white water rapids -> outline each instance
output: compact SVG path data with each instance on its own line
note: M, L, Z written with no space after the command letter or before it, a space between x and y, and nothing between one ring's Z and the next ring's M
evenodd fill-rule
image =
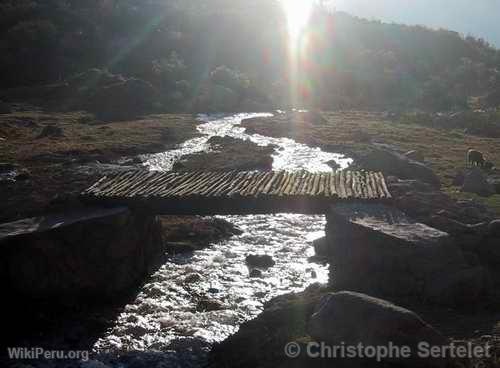
M237 331L241 323L257 316L262 310L264 302L280 294L301 291L313 282L326 282L328 278L328 267L308 262L313 253L312 241L324 234L325 216L310 216L291 214L278 215L228 216L223 218L242 229L243 234L193 253L171 257L141 289L134 301L126 306L113 327L99 339L94 348L96 353L112 352L151 351L162 352L157 357L169 367L201 367L212 344L221 341ZM238 114L229 116L201 116L198 129L202 136L188 141L175 150L143 157L144 164L152 170L170 170L175 161L186 154L209 151L208 139L213 136L227 136L251 141L259 145L276 145L273 170L291 170L328 171L332 169L325 163L334 160L344 169L352 162L342 155L330 153L298 143L286 138L275 138L247 134L240 124L244 118L270 116L270 114ZM244 258L249 254L266 254L272 256L277 265L263 271L261 278L251 278ZM216 302L220 306L217 311L197 312L197 303L201 298ZM105 354L98 358L110 366L122 366Z

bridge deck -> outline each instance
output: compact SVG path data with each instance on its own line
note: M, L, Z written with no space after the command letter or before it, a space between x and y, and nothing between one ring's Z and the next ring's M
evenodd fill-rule
M222 172L199 171L191 172L151 172L138 170L106 176L82 193L82 198L88 201L113 204L123 204L144 209L159 214L227 214L292 212L305 213L325 213L333 201L368 200L382 200L391 198L382 173L358 171L346 171L322 173L296 172Z

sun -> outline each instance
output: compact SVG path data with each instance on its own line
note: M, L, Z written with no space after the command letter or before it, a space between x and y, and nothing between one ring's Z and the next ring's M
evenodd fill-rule
M313 7L314 0L282 0L282 2L286 16L287 16L288 26L290 34L293 38L297 37L302 31L308 23Z

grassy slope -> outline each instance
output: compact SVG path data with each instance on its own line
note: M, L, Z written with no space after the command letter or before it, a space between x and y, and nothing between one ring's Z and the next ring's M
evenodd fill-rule
M443 190L461 198L475 198L493 208L500 216L500 194L487 198L482 198L471 194L459 192L459 188L451 186L457 170L464 167L466 150L470 147L480 150L498 167L500 167L500 138L487 138L464 134L463 131L438 129L430 128L417 125L408 125L390 121L386 119L380 114L360 112L329 112L322 115L327 119L322 123L313 124L302 120L291 125L278 117L269 119L257 119L243 123L252 132L279 137L287 136L295 139L300 142L319 146L331 151L336 150L353 156L369 149L369 144L363 143L365 136L369 136L373 141L395 145L404 150L417 150L422 152L429 163L441 179L443 183Z
M93 117L83 112L63 113L20 112L6 115L0 115L0 137L6 138L0 147L0 162L19 163L32 162L38 155L59 153L78 155L83 161L90 155L101 155L103 160L109 160L116 156L151 152L163 150L166 144L176 144L195 136L197 122L189 115L157 115L135 120L120 122L99 122L93 121ZM63 137L36 138L46 125L54 125L63 129Z
M57 195L75 194L87 187L99 177L100 173L86 174L75 170L79 165L98 161L102 163L112 162L124 156L129 157L145 153L151 153L163 151L174 145L198 135L196 128L198 123L191 115L165 115L149 116L142 119L119 122L96 122L92 117L82 112L64 113L46 113L29 111L4 115L0 115L0 138L6 139L0 141L0 162L19 165L29 170L30 174L28 180L11 183L2 183L0 194L0 223L27 216L37 215L45 212L47 204ZM46 125L53 125L63 129L63 136L37 138Z

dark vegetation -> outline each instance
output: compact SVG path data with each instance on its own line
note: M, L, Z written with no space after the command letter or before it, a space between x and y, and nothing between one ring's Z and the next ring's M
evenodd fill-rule
M0 95L0 99L9 100L37 98L57 109L82 108L97 112L105 117L115 117L117 111L129 110L190 111L208 111L267 110L271 107L286 107L289 100L290 82L287 24L278 1L208 0L5 0L0 3L0 85L4 90ZM449 31L406 26L364 20L318 7L311 22L312 26L302 36L302 47L305 51L301 58L300 105L325 109L343 108L400 109L417 108L436 111L465 108L469 106L496 107L500 104L500 52L483 40ZM130 107L128 93L138 89L142 98Z

